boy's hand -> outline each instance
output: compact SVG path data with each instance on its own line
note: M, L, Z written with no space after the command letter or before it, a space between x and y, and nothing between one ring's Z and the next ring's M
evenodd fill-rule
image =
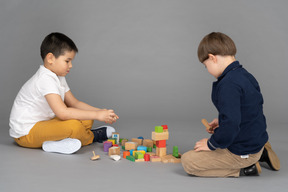
M219 127L219 122L217 118L215 118L212 122L208 123L210 125L211 129L206 131L209 132L207 133L214 134L214 130Z
M201 151L211 151L208 146L207 143L208 139L206 138L203 139L197 142L196 143L194 147L194 150L198 152Z
M102 121L106 123L112 124L118 120L119 118L114 112L114 110L110 109L109 110L105 109L101 110L98 110L97 113L98 113L97 116L98 116L97 120Z

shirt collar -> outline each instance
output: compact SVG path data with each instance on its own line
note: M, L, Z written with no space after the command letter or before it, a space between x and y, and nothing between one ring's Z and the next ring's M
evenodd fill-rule
M235 61L233 62L229 65L228 65L221 75L216 79L221 80L226 74L232 70L234 70L238 68L242 68L242 65L240 65L239 61Z

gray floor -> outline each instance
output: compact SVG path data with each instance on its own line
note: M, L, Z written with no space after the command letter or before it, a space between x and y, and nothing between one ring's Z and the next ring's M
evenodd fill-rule
M110 159L102 149L102 144L94 144L81 148L76 154L70 155L64 155L52 153L47 153L39 149L29 149L18 147L8 135L8 127L7 122L1 122L0 137L0 150L1 154L0 175L0 192L21 191L21 192L46 191L101 191L136 191L140 192L145 191L182 191L186 190L195 191L203 190L210 191L255 191L288 191L287 184L288 174L287 161L288 155L287 150L288 142L287 138L288 133L287 124L271 124L269 131L271 144L281 160L281 171L271 171L263 164L261 176L257 177L225 178L201 178L189 176L183 170L181 164L169 164L144 162L140 163L136 163L123 159L117 162ZM200 122L180 121L174 121L170 119L164 123L169 125L170 138L168 142L168 152L171 153L173 145L178 145L180 154L192 148L195 142L200 139L208 136ZM128 121L121 120L115 124L121 137L131 138L141 136L145 138L151 138L151 133L155 125L160 125L164 122L149 120L134 120ZM92 155L92 149L102 157L97 161L92 161L89 159Z

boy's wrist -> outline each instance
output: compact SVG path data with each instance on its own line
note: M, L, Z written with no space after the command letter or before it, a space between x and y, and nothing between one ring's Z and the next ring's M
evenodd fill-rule
M209 138L207 141L207 145L210 150L216 150L216 148L211 142Z

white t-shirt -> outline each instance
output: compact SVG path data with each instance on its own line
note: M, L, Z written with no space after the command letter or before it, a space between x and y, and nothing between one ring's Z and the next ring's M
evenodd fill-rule
M55 115L44 96L52 93L60 95L63 101L65 93L70 90L67 84L65 77L58 76L54 73L48 69L41 65L37 72L23 85L18 94L15 100L11 111L9 124L10 128L9 132L11 137L18 138L22 136L27 135L31 129L36 123L40 121L49 120L55 117Z

